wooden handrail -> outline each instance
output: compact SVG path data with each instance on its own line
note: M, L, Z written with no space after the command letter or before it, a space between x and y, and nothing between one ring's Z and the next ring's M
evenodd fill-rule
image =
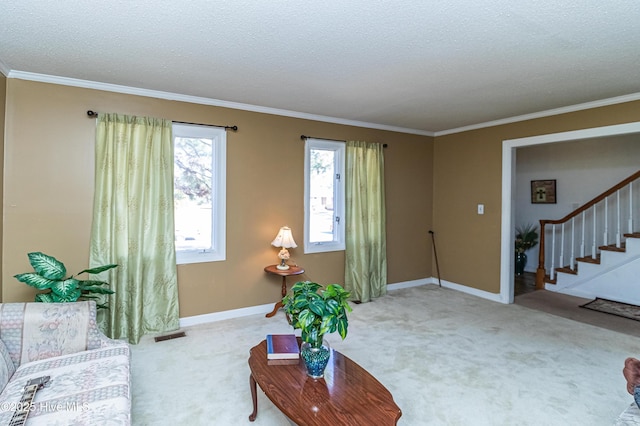
M540 247L538 268L536 272L536 289L544 289L544 281L546 273L544 265L545 259L545 234L544 229L546 224L560 224L565 223L593 206L627 185L640 178L640 169L639 171L630 176L612 187L559 220L540 219L540 234L539 243Z
M567 215L561 219L557 220L540 220L540 223L551 224L559 224L567 222L570 219L585 211L594 205L603 200L625 186L639 178L640 178L640 170L632 175L590 201Z

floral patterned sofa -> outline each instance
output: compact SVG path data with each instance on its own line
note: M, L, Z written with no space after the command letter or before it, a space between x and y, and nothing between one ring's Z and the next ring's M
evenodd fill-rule
M0 424L9 424L16 409L24 408L21 399L28 380L50 375L50 383L36 393L26 421L26 425L129 425L131 421L130 368L130 351L127 343L107 338L97 329L95 301L68 303L0 303L0 413Z
M622 412L614 424L616 426L640 426L640 410L638 406L635 401L629 405L626 410Z

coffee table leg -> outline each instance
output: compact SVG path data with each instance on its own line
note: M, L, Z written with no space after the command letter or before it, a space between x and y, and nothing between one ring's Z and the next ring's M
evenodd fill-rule
M254 375L250 375L250 387L252 396L253 406L253 411L249 417L249 419L252 423L255 419L257 415L257 395L256 382L253 376Z

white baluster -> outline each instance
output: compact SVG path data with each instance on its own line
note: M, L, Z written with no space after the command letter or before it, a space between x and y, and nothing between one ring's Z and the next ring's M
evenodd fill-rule
M583 258L585 257L585 229L586 213L584 210L581 215L582 220L581 227L581 236L580 253L580 257Z
M617 192L616 190L617 208L617 214L616 235L616 247L619 248L621 247L621 227L620 206L620 190L618 190Z
M608 197L605 197L604 214L604 225L603 242L603 246L607 246L608 244Z
M550 276L551 280L555 280L555 247L556 243L555 238L555 229L556 225L552 223L552 244L551 261Z
M571 219L571 244L570 263L570 267L573 271L574 268L575 262L574 248L575 244L575 217Z
M564 229L565 224L563 222L561 225L561 243L559 261L559 266L560 268L564 267L564 238L565 234Z
M593 208L593 223L592 242L593 240L592 249L592 258L594 261L597 257L597 242L596 233L597 229L596 225L597 217L597 209L596 211L597 204L594 204L592 208Z
M632 181L629 185L629 212L628 227L628 231L630 234L634 232L633 229L633 193L632 189L633 187L633 183Z

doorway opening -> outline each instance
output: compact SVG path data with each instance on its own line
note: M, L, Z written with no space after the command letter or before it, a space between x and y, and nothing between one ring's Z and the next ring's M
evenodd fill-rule
M513 283L514 271L514 257L513 253L515 206L513 202L516 188L516 152L517 148L534 145L557 143L612 136L640 133L640 122L608 126L515 139L503 141L502 160L502 203L501 234L500 299L505 303L514 303L514 287Z

